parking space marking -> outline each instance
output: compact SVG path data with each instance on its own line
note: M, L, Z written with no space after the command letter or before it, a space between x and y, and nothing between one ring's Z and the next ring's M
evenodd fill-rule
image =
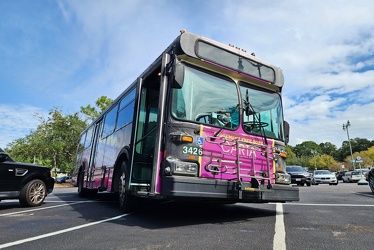
M67 203L65 204L57 205L45 207L41 207L33 209L26 210L15 212L3 214L0 214L0 217L9 216L19 214L31 212L43 210L55 208L66 206L68 206L78 204L92 202L104 202L102 201L80 201L78 202Z
M280 203L276 203L276 214L275 231L273 243L273 250L286 250L286 244L285 239L286 237L284 221L283 209L283 205Z
M22 244L24 243L33 241L53 236L73 231L81 229L86 227L93 226L99 224L104 223L108 221L117 220L126 216L130 214L123 214L121 215L102 220L89 223L74 227L57 231L55 232L50 233L29 238L12 242L7 243L3 244L0 245L0 249L13 246Z
M373 205L367 205L361 204L363 205L357 204L332 204L308 203L285 203L282 205L293 206L291 205L298 206L330 206L347 207L374 207L374 203Z

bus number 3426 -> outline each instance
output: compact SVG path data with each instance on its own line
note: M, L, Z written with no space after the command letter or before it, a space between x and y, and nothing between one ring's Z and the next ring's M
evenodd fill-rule
M193 146L183 146L182 149L182 153L185 154L201 156L203 155L203 151L202 148Z

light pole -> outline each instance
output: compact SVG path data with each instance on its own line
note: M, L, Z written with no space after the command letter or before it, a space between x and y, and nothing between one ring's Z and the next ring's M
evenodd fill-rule
M311 152L314 156L314 164L315 162L314 166L315 164L315 169L313 170L317 170L316 163L316 159L317 151L315 150L311 150Z
M347 131L347 135L350 149L351 158L352 170L354 170L354 163L352 149L350 140L349 135L349 131L348 129L351 125L349 121L349 119L346 124L343 124L343 128L344 132L345 130Z

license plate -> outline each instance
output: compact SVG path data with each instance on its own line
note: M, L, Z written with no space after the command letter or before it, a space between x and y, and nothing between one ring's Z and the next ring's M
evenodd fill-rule
M296 178L296 181L301 181L301 178Z

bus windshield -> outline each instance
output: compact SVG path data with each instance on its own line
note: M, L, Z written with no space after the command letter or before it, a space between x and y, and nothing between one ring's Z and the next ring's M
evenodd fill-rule
M281 98L279 94L271 92L267 92L258 90L250 87L244 83L240 83L240 87L241 95L243 99L244 107L248 111L243 113L243 126L245 131L252 134L264 135L271 138L283 140L283 118Z
M185 67L185 73L183 85L182 89L174 89L173 92L172 113L176 118L198 122L218 126L223 126L234 129L239 126L239 100L236 85L231 79L217 77L189 67Z

